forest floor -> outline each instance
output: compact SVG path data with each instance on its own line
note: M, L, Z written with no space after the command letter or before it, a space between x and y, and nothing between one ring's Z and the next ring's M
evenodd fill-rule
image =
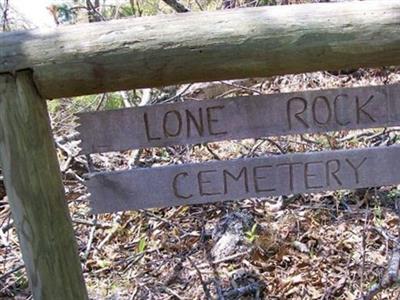
M283 197L256 198L202 205L184 206L109 214L91 215L89 211L88 194L82 182L88 170L86 157L78 155L80 142L76 138L74 112L95 109L101 105L99 97L94 102L80 107L71 99L59 99L57 109L50 109L60 164L86 282L91 299L357 299L371 290L384 278L392 254L399 242L399 217L395 205L400 197L400 190L395 186L349 191L341 191ZM206 145L181 146L91 155L95 170L116 170L134 167L155 167L160 165L274 155L285 153L384 146L399 142L400 128L383 128L367 130L346 131L324 134L311 134L210 143ZM215 86L226 87L212 97L277 93L319 89L400 83L400 69L355 69L346 73L320 72L264 78L244 83L220 82ZM0 189L0 287L0 299L29 299L30 295L16 235L1 178ZM375 299L399 299L400 290L398 286L381 291ZM199 98L203 91L199 89L180 94L181 99Z

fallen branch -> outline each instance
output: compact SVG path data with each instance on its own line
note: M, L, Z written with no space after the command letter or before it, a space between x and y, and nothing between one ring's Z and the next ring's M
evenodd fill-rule
M177 12L179 13L183 13L191 11L188 9L183 5L176 0L163 0L164 4L165 3Z
M66 171L68 169L71 162L73 158L72 152L66 147L65 146L60 144L56 142L56 146L60 149L67 155L67 159L65 161L60 167L62 173Z
M92 226L90 231L88 240L87 245L85 252L83 256L83 260L86 261L87 261L88 257L89 257L90 251L92 247L93 242L95 234L97 220L97 216L95 215L93 219L93 226Z
M249 87L241 85L231 81L221 81L222 84L234 87L239 89L248 91L252 93L253 94L261 95L264 93L260 90L259 90Z
M23 268L24 268L24 264L22 264L18 266L9 271L4 274L0 276L0 281L1 281L9 276L14 273L17 272Z
M386 289L391 288L400 283L399 269L400 263L400 226L398 226L399 235L398 236L397 243L394 247L392 255L389 261L386 274L382 278L379 282L375 284L370 288L366 294L361 296L360 300L372 300L377 294ZM395 199L395 205L397 214L400 218L400 199Z
M99 228L112 228L113 226L112 224L100 222L96 221L96 222L83 219L76 218L72 218L72 222L74 223L91 226L95 226Z
M227 256L223 258L216 260L213 261L212 264L217 264L229 261L246 255L249 253L245 252L240 252L242 253L238 253L228 256Z
M5 233L9 230L15 225L12 224L14 224L12 220L10 220L7 224L2 227L1 228L0 230L4 233Z
M224 296L228 298L241 298L242 296L249 295L255 295L255 298L252 299L259 299L260 297L260 292L261 286L257 283L252 283L246 286L240 287L239 287L229 291L229 292L224 293Z
M191 257L187 257L187 258L197 273L200 281L202 285L203 289L204 292L207 300L212 299L210 291L208 288L207 284L204 280L202 275L199 269L196 265L190 258Z
M79 140L79 132L75 132L73 133L68 135L64 135L60 137L56 137L55 140L57 145L58 144L63 145L69 142Z
M372 300L377 294L386 289L390 288L399 283L400 280L399 275L400 251L400 248L398 245L394 250L391 258L389 262L387 273L380 281L372 286L369 290L361 299L364 300Z

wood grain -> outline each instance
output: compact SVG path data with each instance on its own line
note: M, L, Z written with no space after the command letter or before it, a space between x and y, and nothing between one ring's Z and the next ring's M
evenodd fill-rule
M94 213L101 213L159 207L206 203L212 202L278 195L286 195L300 193L311 193L329 190L351 189L396 184L400 183L400 175L398 171L400 167L400 146L390 146L392 147L351 150L331 151L312 153L282 155L258 158L179 165L154 168L135 169L127 171L98 173L92 176L87 183L89 189L92 209Z
M190 101L172 104L166 104L109 111L83 113L78 115L81 124L78 128L82 141L81 146L83 153L89 153L115 151L147 147L153 147L202 143L206 142L232 139L255 138L266 136L322 132L338 130L394 126L400 125L400 85L392 85L357 88L347 88L245 97L237 97L220 100Z
M22 71L13 76L4 74L0 76L0 157L8 199L20 243L21 250L34 299L42 300L75 300L88 299L84 283L75 239L64 193L45 100L39 96L33 82L31 71Z
M400 65L400 2L396 0L311 4L254 8L125 19L103 23L95 23L61 27L54 30L38 30L4 33L0 33L0 73L29 69L34 70L34 79L42 96L49 99L119 90L170 85L182 83L245 78L348 68Z

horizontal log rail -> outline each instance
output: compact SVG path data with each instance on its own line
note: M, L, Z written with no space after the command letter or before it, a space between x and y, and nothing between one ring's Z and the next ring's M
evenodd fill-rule
M101 23L61 27L54 30L38 30L4 33L0 34L0 73L12 73L24 69L33 69L35 82L42 96L48 99L127 89L150 87L183 83L262 76L266 76L322 70L336 70L344 68L400 65L400 2L395 0L313 4L273 7L268 7L126 19Z

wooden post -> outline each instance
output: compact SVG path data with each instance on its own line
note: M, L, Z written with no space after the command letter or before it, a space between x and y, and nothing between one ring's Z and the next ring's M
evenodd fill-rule
M21 249L34 299L39 300L73 300L88 299L77 251L77 247L71 222L64 196L64 191L62 183L45 100L38 93L34 84L31 71L20 71L14 76L7 74L0 74L0 158L4 176L8 199L19 238Z

